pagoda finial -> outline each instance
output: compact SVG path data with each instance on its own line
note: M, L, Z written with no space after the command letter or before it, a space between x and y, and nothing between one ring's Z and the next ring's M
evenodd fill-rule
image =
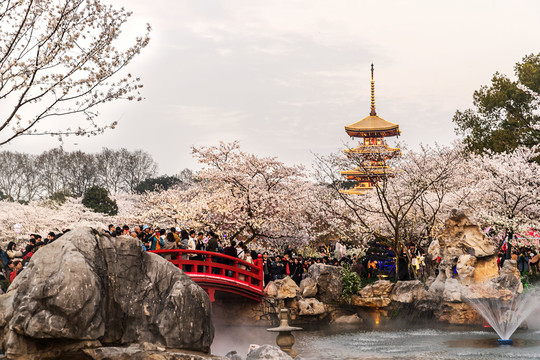
M375 103L375 94L374 75L374 66L372 62L371 67L371 109L370 116L376 116Z

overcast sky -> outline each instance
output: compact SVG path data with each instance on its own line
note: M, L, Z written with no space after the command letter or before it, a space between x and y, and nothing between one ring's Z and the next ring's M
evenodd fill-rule
M399 140L414 148L421 144L449 144L456 137L451 119L456 109L471 107L473 91L488 83L496 71L513 76L513 65L527 54L540 52L540 1L455 0L443 1L280 0L109 0L134 12L125 35L143 34L146 21L152 25L151 42L129 67L130 72L142 78L144 102L118 102L101 109L101 116L108 121L119 120L119 127L95 138L67 138L64 149L97 152L103 147L136 149L141 148L149 152L159 164L159 173L175 174L184 168L199 168L189 153L192 145L215 145L221 141L240 140L243 150L263 156L275 156L289 164L311 165L314 153L327 154L350 143L343 127L366 117L369 112L370 63L374 62L377 112L384 119L399 124L402 134ZM4 148L35 153L57 146L58 142L48 137L41 139L21 139Z

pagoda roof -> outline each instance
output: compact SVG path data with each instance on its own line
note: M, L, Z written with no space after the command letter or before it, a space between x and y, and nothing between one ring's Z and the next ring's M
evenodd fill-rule
M384 137L395 136L400 134L399 125L385 120L375 114L376 115L371 115L357 122L344 127L348 135L352 137L364 137L362 138L371 137Z

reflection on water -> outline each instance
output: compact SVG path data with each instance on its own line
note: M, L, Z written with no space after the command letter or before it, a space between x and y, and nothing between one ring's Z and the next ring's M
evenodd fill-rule
M327 326L323 329L295 332L296 342L294 348L300 352L300 356L305 359L430 359L540 359L540 332L520 330L514 333L514 346L500 346L497 342L498 335L491 329L463 327L426 328L420 327L396 330L395 328L381 327L377 329L345 328L335 328ZM240 355L245 356L250 343L260 344L267 343L275 345L275 335L267 333L264 328L252 327L230 327L228 328L216 328L216 338L212 347L212 352L217 355L223 355L230 350L237 350Z

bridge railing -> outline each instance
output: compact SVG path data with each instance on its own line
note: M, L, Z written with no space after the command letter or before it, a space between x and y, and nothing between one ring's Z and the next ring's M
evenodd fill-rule
M155 250L149 251L163 257L185 272L188 275L195 275L199 276L203 275L208 278L213 278L225 280L230 279L261 291L263 290L263 281L264 279L262 254L252 263L233 257L219 253L206 251L195 250L171 249L169 250Z

